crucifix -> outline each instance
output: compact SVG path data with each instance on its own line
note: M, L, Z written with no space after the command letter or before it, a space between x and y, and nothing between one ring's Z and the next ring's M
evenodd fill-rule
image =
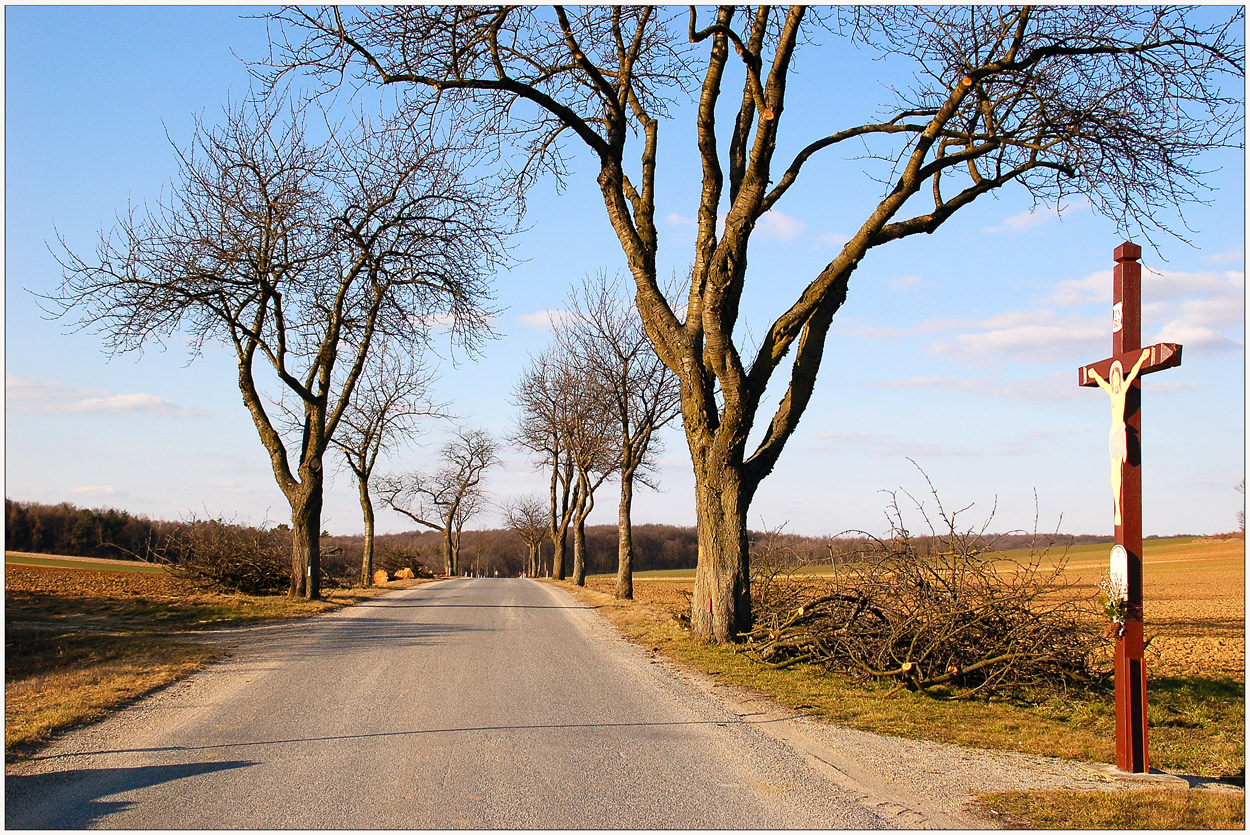
M1127 242L1115 249L1112 319L1112 357L1079 369L1079 385L1101 387L1111 400L1111 423L1109 449L1115 532L1115 543L1111 556L1111 586L1121 594L1126 613L1116 641L1115 676L1117 769L1128 773L1148 773L1145 667L1144 663L1142 566L1141 429L1140 376L1180 365L1182 345L1165 343L1140 348L1141 273L1140 246Z

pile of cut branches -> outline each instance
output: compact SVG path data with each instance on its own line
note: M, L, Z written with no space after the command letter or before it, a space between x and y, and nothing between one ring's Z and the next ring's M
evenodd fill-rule
M1092 604L1076 592L1062 574L1065 558L1046 566L1046 548L1033 548L1026 562L996 558L986 529L961 531L955 525L959 511L948 515L938 502L943 525L940 534L930 525L931 536L913 537L903 525L896 495L891 493L891 534L885 538L867 537L853 554L830 554L834 572L828 577L793 573L784 554L775 553L773 538L762 540L753 569L754 629L746 637L745 652L760 662L777 668L807 661L858 678L898 682L891 694L905 688L955 698L1020 693L1026 688L1060 689L1093 678L1099 636L1089 613Z

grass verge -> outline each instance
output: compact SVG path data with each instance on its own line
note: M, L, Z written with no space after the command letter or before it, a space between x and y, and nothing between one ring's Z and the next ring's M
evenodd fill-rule
M1166 830L1210 829L1245 829L1245 793L1218 791L1190 791L1170 789L1136 789L1120 791L1096 792L1057 791L985 793L977 797L982 805L1003 817L1008 824L1043 829L1133 829Z
M196 637L200 632L311 615L351 605L397 588L405 588L423 581L398 581L385 588L333 590L321 601L209 593L168 576L12 565L6 567L5 644L5 759L25 756L59 731L97 719L143 695L193 673L221 655L222 651Z
M756 663L728 647L697 643L673 616L678 607L618 600L606 593L565 582L556 584L596 610L633 642L716 677L721 682L768 695L781 704L838 725L894 736L1101 763L1115 762L1114 699L1111 689L1048 698L1033 703L947 701L905 691L886 698L887 687L854 681L806 664L777 671ZM1245 709L1243 681L1174 676L1150 681L1150 751L1153 768L1210 778L1244 773ZM1192 814L1209 814L1207 800L1196 800L1187 806ZM1213 828L1223 819L1218 801L1209 801ZM1121 815L1131 815L1133 807L1108 801ZM1082 821L1076 811L1069 820Z

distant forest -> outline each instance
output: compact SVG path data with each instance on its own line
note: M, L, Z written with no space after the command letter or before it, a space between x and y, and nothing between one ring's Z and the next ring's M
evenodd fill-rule
M5 544L6 550L115 559L178 559L181 536L196 520L172 522L152 519L112 508L86 509L65 502L53 505L6 499ZM633 529L635 571L694 568L697 558L696 528L654 524L638 524ZM521 572L526 552L519 538L507 529L464 531L461 546L461 561L466 570L511 575ZM376 563L388 571L421 565L436 571L441 562L441 535L433 531L412 531L376 536ZM773 543L784 547L791 561L806 564L827 563L855 550L856 539L773 534ZM322 536L323 560L331 572L350 578L358 568L363 552L363 536ZM587 571L591 574L617 571L617 528L611 524L587 527ZM1031 534L1010 534L991 538L997 551L1029 547L1034 538ZM1110 542L1111 536L1056 535L1054 546ZM541 555L548 566L553 547L546 541ZM767 534L753 531L751 541L760 542Z

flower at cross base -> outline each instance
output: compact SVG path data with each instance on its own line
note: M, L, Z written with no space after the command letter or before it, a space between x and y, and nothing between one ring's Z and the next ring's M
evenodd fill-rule
M1122 635L1127 614L1127 599L1125 583L1123 578L1110 576L1103 574L1097 585L1100 592L1099 601L1104 613L1111 621L1105 634L1109 638L1114 630Z

